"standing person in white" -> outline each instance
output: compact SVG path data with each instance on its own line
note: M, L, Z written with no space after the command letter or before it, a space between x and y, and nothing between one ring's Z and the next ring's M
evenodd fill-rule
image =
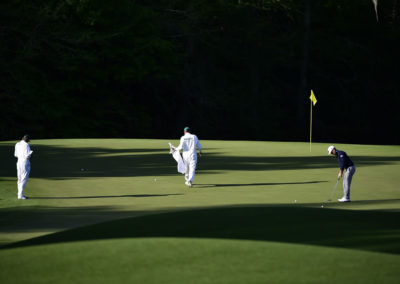
M17 171L18 183L17 181L18 189L18 199L22 200L28 198L24 196L24 191L30 172L30 158L33 152L30 148L28 143L30 140L28 135L25 135L20 142L16 143L14 157L18 158L17 167Z
M190 133L189 127L184 127L184 136L181 137L179 146L175 149L179 151L182 150L184 154L182 154L185 167L186 171L185 172L185 184L190 187L192 186L195 175L195 173L197 162L197 153L196 149L199 149L199 155L202 156L202 147L196 135Z

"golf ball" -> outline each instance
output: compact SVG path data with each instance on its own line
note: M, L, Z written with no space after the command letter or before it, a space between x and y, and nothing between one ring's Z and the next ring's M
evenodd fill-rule
M295 203L297 203L297 200L294 200Z
M322 206L321 204L321 208L324 208L323 204Z
M156 182L157 180L155 177L154 181Z

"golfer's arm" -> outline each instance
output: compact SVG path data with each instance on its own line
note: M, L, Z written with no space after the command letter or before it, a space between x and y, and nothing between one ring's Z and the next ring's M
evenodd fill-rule
M183 140L181 137L179 145L177 145L179 146L175 148L175 150L180 151L182 150L183 146Z
M24 154L27 159L29 159L31 156L33 152L30 147L29 144L28 144L24 150L25 153Z
M199 154L201 157L202 153L202 146L199 141L200 140L197 140L197 144L196 147L197 147L199 151Z
M343 169L340 169L338 175L338 179L340 179L343 175Z

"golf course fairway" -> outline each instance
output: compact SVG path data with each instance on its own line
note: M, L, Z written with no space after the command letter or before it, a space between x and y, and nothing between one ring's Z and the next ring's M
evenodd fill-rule
M333 201L327 202L336 184L338 169L337 160L327 154L328 143L313 143L311 153L308 143L292 142L230 141L201 140L204 154L199 160L193 187L185 186L183 176L177 172L176 162L169 153L168 141L177 146L178 140L118 139L65 139L61 140L32 140L31 174L25 192L28 200L17 200L16 174L14 152L15 141L0 141L0 283L291 283L400 283L400 146L333 144L350 156L357 168L352 184L351 193L352 203L337 203L343 192L341 182L334 193Z

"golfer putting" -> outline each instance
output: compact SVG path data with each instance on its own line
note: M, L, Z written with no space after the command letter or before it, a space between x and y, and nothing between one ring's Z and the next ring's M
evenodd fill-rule
M184 131L184 135L181 137L179 146L173 149L180 151L182 150L182 156L184 165L185 173L185 184L191 188L194 180L197 163L197 149L199 149L199 155L202 156L202 146L199 141L196 135L190 133L190 128L185 126Z
M339 164L340 168L338 175L338 182L342 177L344 172L343 183L343 190L344 194L342 198L337 200L340 202L350 202L350 188L352 180L352 178L356 170L356 168L354 164L347 154L343 151L337 150L333 145L328 147L328 154L336 156L337 160ZM336 190L336 185L335 188Z

